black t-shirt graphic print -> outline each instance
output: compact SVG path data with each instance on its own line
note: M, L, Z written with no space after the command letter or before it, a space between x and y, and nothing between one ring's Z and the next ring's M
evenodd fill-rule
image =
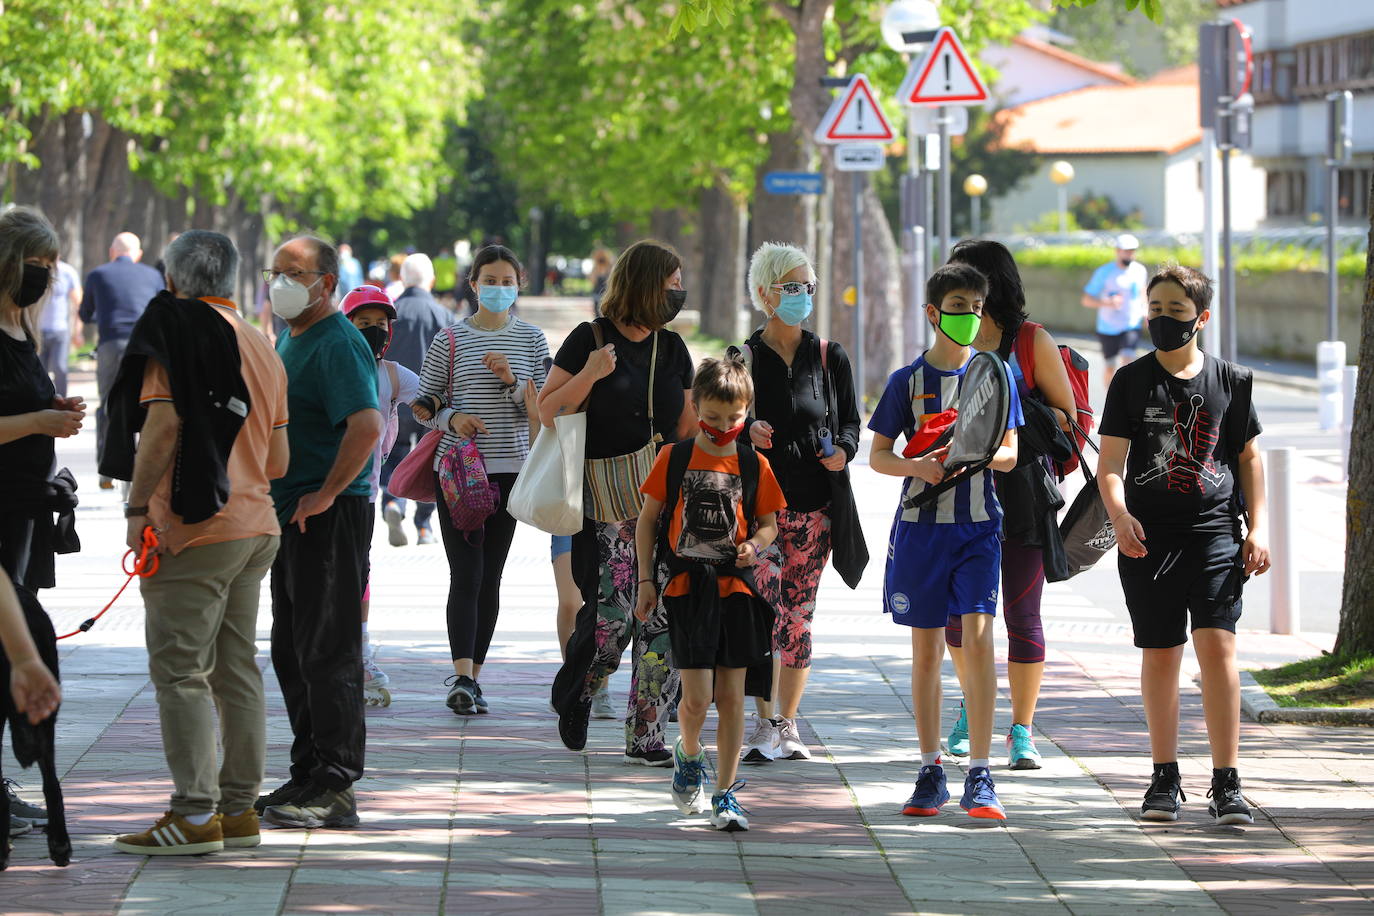
M689 468L684 475L682 489L682 530L674 552L680 557L715 564L733 563L737 556L736 533L739 505L743 497L742 481L739 476L718 471Z
M1232 408L1231 373L1224 362L1207 354L1201 371L1192 379L1178 379L1165 371L1152 353L1118 370L1109 386L1100 432L1104 435L1130 439L1125 479L1127 508L1146 528L1171 532L1223 532L1233 530L1238 512L1235 455L1229 453L1230 424L1245 423L1244 442L1260 434L1261 427L1252 402L1247 415L1241 418Z

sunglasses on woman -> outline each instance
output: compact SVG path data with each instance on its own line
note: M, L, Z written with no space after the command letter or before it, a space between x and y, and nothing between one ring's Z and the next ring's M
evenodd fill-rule
M780 291L786 295L792 296L799 295L803 293L814 296L818 285L814 282L786 282L788 283L774 284L770 288Z

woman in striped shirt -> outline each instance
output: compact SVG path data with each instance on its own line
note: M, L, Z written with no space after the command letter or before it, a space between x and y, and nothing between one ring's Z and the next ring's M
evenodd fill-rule
M478 291L478 311L436 335L423 362L415 414L421 424L446 431L436 451L435 472L443 455L463 438L472 438L482 453L489 477L500 489L500 503L473 544L455 528L445 507L437 513L450 571L447 622L454 669L446 704L458 715L489 712L478 681L499 615L499 588L517 521L505 510L514 481L529 452L531 433L530 411L546 376L547 342L541 329L509 313L525 274L513 252L502 246L488 246L477 253L468 278Z

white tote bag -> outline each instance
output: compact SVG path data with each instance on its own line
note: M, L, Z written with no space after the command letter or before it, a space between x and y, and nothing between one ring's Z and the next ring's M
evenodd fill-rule
M584 412L556 417L553 428L546 427L541 430L520 472L509 497L507 510L514 518L551 534L570 535L581 531L583 526L583 479L587 418Z

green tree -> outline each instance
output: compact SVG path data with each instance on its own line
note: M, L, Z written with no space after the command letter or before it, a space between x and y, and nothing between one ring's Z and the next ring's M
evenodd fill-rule
M1213 5L1192 0L1159 0L1159 20L1152 22L1120 5L1100 3L1088 8L1060 8L1053 14L1052 27L1075 38L1074 51L1095 60L1119 61L1131 76L1147 77L1162 69L1196 62L1198 25L1213 18L1216 12Z

